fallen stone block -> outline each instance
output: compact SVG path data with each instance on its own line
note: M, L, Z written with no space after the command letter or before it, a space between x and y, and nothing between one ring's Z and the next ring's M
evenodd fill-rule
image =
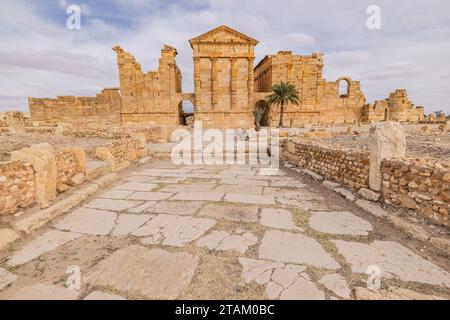
M360 199L355 202L356 205L367 212L368 212L377 217L384 217L388 216L389 213L382 208L378 205L372 202L365 200Z
M358 192L358 195L367 200L374 201L378 201L379 197L380 199L380 194L366 188L360 188Z
M328 189L333 191L335 189L340 187L340 184L338 183L333 182L328 180L324 180L322 184Z
M322 176L308 169L303 169L302 172L308 175L313 179L317 181L322 181L325 179Z
M350 191L344 188L335 188L334 191L348 200L352 202L354 202L356 199L355 195Z

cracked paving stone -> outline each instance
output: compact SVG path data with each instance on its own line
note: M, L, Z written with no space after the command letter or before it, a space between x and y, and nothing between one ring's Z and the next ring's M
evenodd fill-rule
M127 300L123 297L115 294L99 291L94 291L90 293L82 300Z
M339 264L329 255L315 239L297 233L283 232L276 230L270 230L265 233L259 249L259 258L289 263L308 264L317 267L332 269L336 269L340 268Z
M366 236L373 230L371 224L368 222L349 212L316 212L309 218L309 223L312 228L317 231L330 234L350 235L361 236Z
M290 287L283 291L280 295L280 300L324 300L325 296L323 292L317 288L317 287L312 281L302 278L300 278L293 283Z
M100 210L85 208L80 208L66 216L60 221L54 224L56 228L62 230L75 232L80 233L98 235L106 235L110 233L114 226L117 215L116 213L109 211Z
M262 195L262 186L242 185L233 185L223 184L225 185L220 185L216 186L213 190L215 192L221 192L239 194L249 194Z
M134 192L135 191L119 190L115 190L113 189L103 193L99 196L99 198L116 199L124 199L126 198Z
M206 247L210 250L222 251L233 250L237 251L242 254L246 252L249 246L256 244L258 239L251 233L247 232L241 235L231 235L225 231L215 231L199 239L195 244L199 247Z
M119 250L100 262L86 275L85 280L89 285L107 287L113 288L115 291L143 297L146 299L177 299L181 293L190 283L198 264L198 258L190 254L183 252L171 252L161 249L150 249L137 245L133 245Z
M201 236L216 224L215 220L203 218L197 218L174 215L160 214L132 233L132 235L149 238L143 239L143 244L153 244L161 242L163 245L178 246L183 246L188 243L199 238Z
M134 200L153 201L164 200L170 198L173 194L174 193L158 192L149 192L137 191L139 192L135 192L127 198L130 200Z
M210 192L213 187L213 185L209 184L197 184L187 183L185 184L171 184L166 186L159 190L157 191L164 192L178 193L181 192L187 192L190 190L194 190L197 192Z
M356 273L366 273L368 267L372 265L379 266L381 270L381 277L392 278L397 277L404 281L416 282L450 287L450 274L445 271L431 262L417 255L409 249L396 242L388 241L375 241L371 244L367 244L358 242L351 242L340 240L332 240L339 252L351 266L351 270Z
M126 235L134 231L143 225L155 215L133 214L122 214L118 216L114 229L113 228L112 235L120 236L121 235Z
M180 192L170 199L172 200L176 200L195 201L221 201L222 197L223 197L224 193L212 192Z
M263 195L243 194L239 194L227 193L225 196L224 201L233 202L245 203L254 204L265 204L270 205L275 204L275 202L273 196L267 195Z
M23 264L28 262L60 246L81 236L81 234L79 233L66 232L57 230L51 230L31 242L24 247L19 251L13 254L13 255L8 261L8 265L15 266Z

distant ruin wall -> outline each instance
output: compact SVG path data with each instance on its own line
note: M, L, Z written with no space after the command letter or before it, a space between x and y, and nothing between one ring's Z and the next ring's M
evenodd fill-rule
M382 166L383 181L382 188L383 196L386 203L399 207L417 210L429 219L436 223L450 226L449 216L450 204L450 168L434 163L432 164L410 159L389 159L383 161Z
M121 124L121 119L120 115L121 109L121 104L119 90L115 89L105 89L94 97L59 96L55 99L43 98L28 98L30 113L32 122L43 122L49 124L63 122L78 125L85 125L89 123L94 124Z

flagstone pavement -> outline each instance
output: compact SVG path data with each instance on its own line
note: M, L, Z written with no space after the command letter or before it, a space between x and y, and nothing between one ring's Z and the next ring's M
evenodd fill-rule
M214 166L175 166L170 161L157 160L129 171L110 187L21 241L0 263L0 299L358 299L373 298L437 299L450 297L450 268L448 264L432 262L421 252L408 244L407 238L399 236L380 221L329 190L284 168L275 176L260 176L258 166L242 165ZM374 278L366 272L374 269L380 272L381 289L367 289L367 281Z

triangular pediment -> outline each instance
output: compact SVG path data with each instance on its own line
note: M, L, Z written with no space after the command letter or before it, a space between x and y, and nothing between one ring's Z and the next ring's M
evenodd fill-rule
M216 28L201 35L190 40L189 41L191 45L197 43L206 43L210 42L223 43L246 43L256 45L258 41L239 32L227 26L222 25Z

